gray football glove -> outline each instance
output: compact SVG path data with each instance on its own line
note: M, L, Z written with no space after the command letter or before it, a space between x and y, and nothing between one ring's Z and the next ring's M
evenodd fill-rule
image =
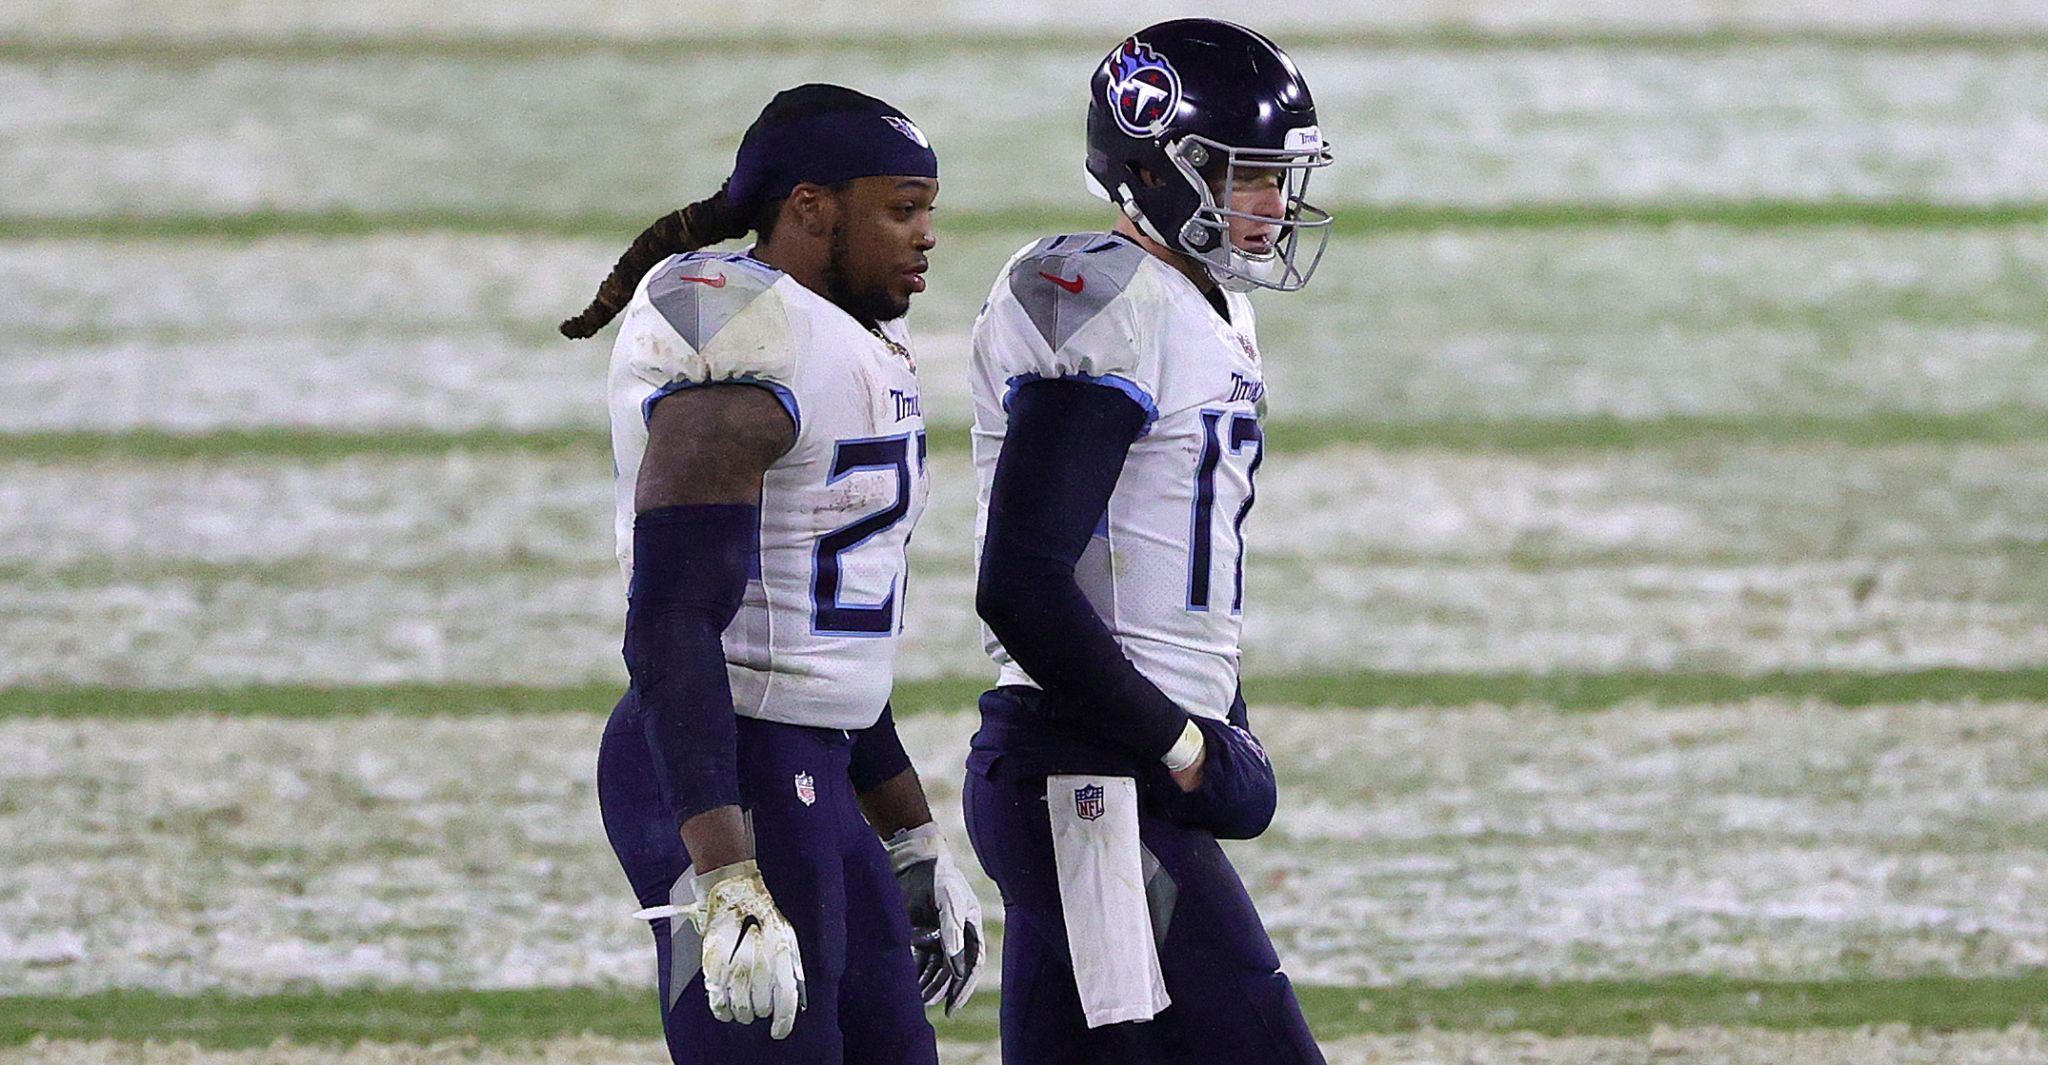
M973 995L984 956L981 913L976 895L952 857L937 824L929 823L899 832L885 843L892 866L903 890L913 932L913 952L918 966L920 989L927 1007L943 1001L948 1016Z

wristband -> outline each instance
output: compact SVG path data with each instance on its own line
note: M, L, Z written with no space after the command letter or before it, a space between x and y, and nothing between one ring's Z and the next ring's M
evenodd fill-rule
M1178 739L1160 760L1170 772L1181 772L1194 764L1204 748L1204 736L1191 717L1186 723Z

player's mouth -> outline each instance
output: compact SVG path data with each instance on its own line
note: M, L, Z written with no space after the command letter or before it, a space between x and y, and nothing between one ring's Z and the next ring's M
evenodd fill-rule
M928 269L928 263L921 262L903 271L903 276L906 280L906 285L912 294L920 293L926 290L927 283L923 275Z
M1232 242L1240 253L1256 258L1262 258L1275 253L1275 238L1277 234L1271 227L1261 227L1233 235Z

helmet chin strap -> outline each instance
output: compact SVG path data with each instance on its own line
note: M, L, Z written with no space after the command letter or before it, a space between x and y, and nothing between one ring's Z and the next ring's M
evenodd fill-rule
M1125 216L1133 222L1145 236L1169 248L1176 248L1175 243L1168 241L1165 237L1138 205L1128 185L1119 185L1121 200L1119 206Z
M1203 255L1187 251L1181 244L1168 241L1137 204L1128 184L1120 184L1114 195L1100 183L1091 172L1084 177L1090 193L1112 204L1148 238L1195 261L1218 286L1230 292L1247 293L1262 287L1260 281L1269 281L1281 272L1282 263L1277 255L1264 259L1249 258L1232 246L1227 253L1232 268L1224 269ZM1218 241L1228 241L1227 231L1215 233ZM1195 230L1200 225L1191 220L1187 230Z
M1219 284L1232 292L1249 292L1267 286L1284 273L1284 262L1278 254L1272 254L1262 258L1245 255L1233 248L1230 258L1235 275L1212 271L1212 276L1216 276Z
M1147 237L1169 248L1176 248L1175 244L1167 240L1138 206L1136 199L1127 183L1119 184L1115 193L1110 192L1092 173L1084 171L1085 185L1091 194L1114 205Z
M1192 256L1216 284L1227 291L1238 293L1248 293L1264 287L1283 272L1284 267L1278 255L1261 258L1248 255L1231 245L1224 254L1226 265L1206 256Z
M1282 264L1277 254L1262 259L1245 254L1231 242L1227 225L1207 224L1198 217L1189 220L1182 233L1182 253L1194 260L1217 285L1230 292L1247 293L1266 286L1260 282L1268 281L1281 271ZM1211 247L1202 251L1192 250L1189 245L1207 243Z
M1233 246L1225 252L1232 269L1223 269L1207 254L1191 250L1187 245L1199 242L1199 237L1208 232L1218 245L1228 245L1228 230L1216 231L1192 220L1183 229L1181 242L1169 242L1142 212L1129 194L1128 185L1121 188L1125 198L1121 206L1125 214L1150 238L1196 263L1208 277L1220 287L1231 292L1246 293L1261 287L1256 282L1234 274L1233 270L1263 278L1270 276L1270 268L1278 262L1264 263L1244 257Z

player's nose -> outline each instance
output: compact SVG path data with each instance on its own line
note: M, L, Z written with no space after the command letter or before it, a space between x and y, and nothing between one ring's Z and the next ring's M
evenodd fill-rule
M1285 205L1285 198L1277 184L1266 184L1262 183L1250 193L1250 202L1243 208L1250 213L1269 218L1279 218Z

